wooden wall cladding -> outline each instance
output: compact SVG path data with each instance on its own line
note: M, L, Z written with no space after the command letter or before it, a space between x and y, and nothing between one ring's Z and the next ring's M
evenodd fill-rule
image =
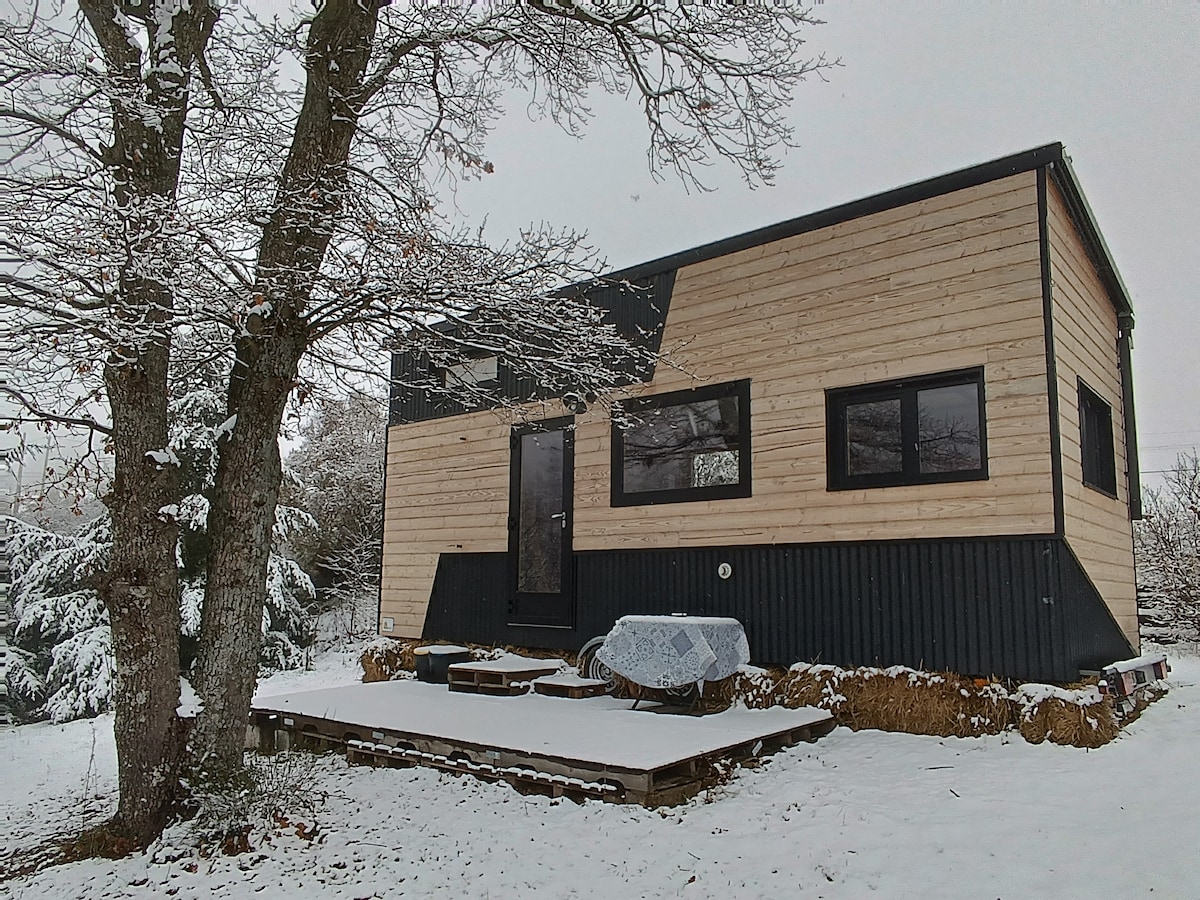
M1069 545L1131 642L1137 647L1138 633L1132 535L1129 510L1126 446L1118 347L1118 325L1116 312L1073 223L1058 189L1052 181L1048 185L1047 207L1053 307L1053 330L1058 387L1064 491L1064 531ZM1078 383L1080 378L1111 407L1118 496L1112 497L1083 484Z

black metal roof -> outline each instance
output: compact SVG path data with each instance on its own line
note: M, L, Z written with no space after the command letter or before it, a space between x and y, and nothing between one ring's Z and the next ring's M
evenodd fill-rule
M1053 143L889 190L884 192L777 223L619 270L567 288L564 292L584 291L595 286L597 281L632 281L855 219L1026 172L1046 167L1065 198L1070 212L1117 309L1131 325L1132 307L1128 293L1103 239L1061 143Z

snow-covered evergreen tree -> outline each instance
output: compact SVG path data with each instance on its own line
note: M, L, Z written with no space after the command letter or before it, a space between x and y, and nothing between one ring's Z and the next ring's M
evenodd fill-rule
M385 412L384 401L360 394L343 400L324 400L300 429L301 444L287 457L287 475L282 499L310 513L318 526L302 535L297 548L309 569L319 576L323 634L359 636L375 630L378 583L381 563Z
M94 585L106 566L111 537L106 517L94 520L74 534L62 535L18 521L11 526L9 542L16 644L19 651L8 668L7 683L19 719L28 720L44 717L63 721L104 712L108 707L113 675L111 640L107 614Z
M22 720L45 718L58 722L99 714L110 707L114 674L111 635L107 614L95 585L106 569L112 538L109 517L103 514L72 534L61 534L22 522L14 523L10 540L17 650L7 670L7 685ZM209 499L217 462L217 445L225 402L207 386L184 384L185 392L171 403L174 425L163 463L179 466L184 497L177 508L165 508L160 514L174 517L179 525L178 559L181 587L181 652L185 668L195 656L203 606ZM277 511L268 574L268 598L262 621L263 643L260 662L265 668L292 668L303 662L303 648L310 641L311 623L304 607L316 597L310 578L289 555L289 544L316 524L305 511L280 506Z

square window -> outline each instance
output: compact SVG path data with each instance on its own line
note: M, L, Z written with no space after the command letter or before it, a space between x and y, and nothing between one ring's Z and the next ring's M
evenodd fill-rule
M448 389L460 388L473 389L481 387L494 385L498 379L498 359L495 355L468 360L462 363L449 366L443 370L443 386Z
M612 506L627 506L751 496L750 465L749 379L737 382L637 399L623 404L614 419L612 434Z
M1117 492L1115 452L1114 448L1111 406L1079 379L1078 383L1081 436L1082 480L1085 485L1115 497Z
M984 403L982 369L975 369L827 391L828 488L834 490L982 479L987 478Z

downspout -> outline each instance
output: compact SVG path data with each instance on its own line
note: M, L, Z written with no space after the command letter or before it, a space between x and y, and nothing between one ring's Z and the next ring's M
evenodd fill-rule
M1143 515L1133 390L1133 377L1131 359L1131 333L1134 327L1133 315L1121 312L1118 316L1118 347L1120 362L1122 402L1126 456L1127 484L1129 500L1129 514L1131 520L1140 520Z

